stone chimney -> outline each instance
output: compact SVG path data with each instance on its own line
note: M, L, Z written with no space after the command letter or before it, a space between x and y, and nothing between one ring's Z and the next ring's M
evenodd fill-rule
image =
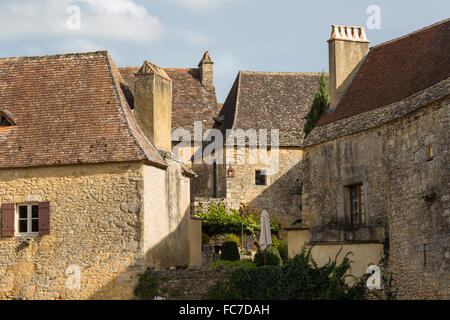
M335 108L344 92L345 88L349 85L359 66L368 52L370 43L367 38L364 28L360 27L344 26L332 25L332 31L330 39L328 40L329 48L329 83L330 109Z
M213 87L214 85L213 72L213 62L210 57L208 51L206 51L203 57L198 66L199 66L200 75L201 83L204 87Z
M172 112L172 81L163 69L145 60L143 65L136 75L135 79L134 109L134 113L138 123L147 137L154 145L158 149L171 152L171 134Z

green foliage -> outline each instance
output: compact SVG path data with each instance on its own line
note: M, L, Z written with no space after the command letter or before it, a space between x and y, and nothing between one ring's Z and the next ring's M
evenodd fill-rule
M202 224L203 231L209 236L211 237L216 235L229 234L241 235L242 231L248 235L253 235L260 232L260 217L253 214L241 215L237 210L231 209L227 212L223 203L217 204L209 207L208 212L195 215L203 219ZM273 234L278 235L281 226L273 219L271 219L271 230Z
M158 295L160 280L157 276L153 275L148 272L143 272L145 273L141 274L138 280L138 283L134 290L134 295L140 300L152 300Z
M283 262L286 262L288 259L288 244L287 239L280 240L276 238L274 238L273 241L273 245L278 251L280 255Z
M224 242L222 246L221 253L221 260L235 261L240 260L240 256L238 248L236 244L237 243L232 241L230 242Z
M202 233L202 244L204 245L208 245L210 242L210 238L206 233Z
M282 260L280 255L278 251L274 246L271 246L267 248L266 253L266 265L269 266L281 266L282 264ZM255 254L254 259L254 263L258 266L264 266L264 250L260 250Z
M224 242L235 242L239 247L240 242L239 237L237 235L231 234L227 234L226 233Z
M316 94L310 111L306 117L306 122L304 126L305 138L308 136L313 129L315 125L327 107L329 103L329 97L327 88L327 84L324 73L322 72L320 80L320 85L319 92Z
M220 261L213 262L210 264L210 268L212 269L216 269L220 266L234 267L251 268L255 268L256 266L257 265L250 260L239 260L235 261L219 260Z
M207 292L206 299L225 300L346 300L365 300L367 276L357 279L353 286L349 286L345 281L351 263L347 254L339 265L336 261L339 254L322 267L318 266L311 257L311 249L307 250L304 246L301 253L289 261L282 267L270 266L251 269L238 268L224 281L217 283Z

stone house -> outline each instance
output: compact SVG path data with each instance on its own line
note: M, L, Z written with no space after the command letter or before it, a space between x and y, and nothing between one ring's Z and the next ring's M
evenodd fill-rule
M225 138L222 164L217 171L223 178L216 181L223 183L218 188L221 196L229 207L258 213L266 209L283 227L288 227L301 218L301 188L302 176L301 172L303 132L305 120L319 87L320 73L270 72L262 72L240 71L219 114L215 119L215 128L220 129ZM227 139L231 137L227 130L240 131L244 139ZM253 162L251 158L256 146L251 141L256 136L258 155ZM261 152L267 151L267 155Z
M190 218L190 180L195 174L171 154L172 80L163 69L147 62L137 71L133 110L129 103L129 89L107 51L89 53L34 57L6 58L0 59L0 172L1 233L0 242L0 299L125 299L130 298L139 273L151 266L162 269L172 266L201 265L201 236L199 221Z
M217 176L214 172L215 168L203 161L199 162L194 162L192 158L196 152L202 152L205 144L204 141L205 132L213 127L214 123L213 118L217 115L219 111L214 84L213 75L213 63L208 52L205 52L197 68L164 68L165 73L169 76L172 81L173 90L172 101L172 148L178 146L176 150L172 149L176 154L187 166L195 171L196 176L192 178L191 191L191 198L200 197L214 197L219 191L216 190L217 183L215 183ZM135 86L135 75L138 71L140 67L121 67L119 70L125 81L127 88L127 97L130 105L134 106L134 97L136 93ZM178 129L184 129L188 135L177 135ZM195 124L198 128L196 132Z
M450 161L449 137L450 119L449 95L450 91L450 20L446 20L407 35L370 48L363 28L334 26L329 40L330 84L330 106L303 144L303 229L289 231L289 250L292 255L303 244L315 245L313 252L318 261L325 261L342 247L347 251L353 251L358 275L364 273L369 263L378 264L383 252L383 241L388 247L388 269L392 272L393 284L400 299L449 299L450 223Z

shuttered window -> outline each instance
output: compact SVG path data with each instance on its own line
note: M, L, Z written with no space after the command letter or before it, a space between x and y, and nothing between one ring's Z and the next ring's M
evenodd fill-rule
M4 203L3 202L1 210L2 216L1 222L2 220L2 231L1 233L2 237L13 237L14 235L14 223L15 205L12 203Z
M2 237L13 237L15 234L20 235L28 235L32 236L37 235L46 235L50 234L50 205L47 201L42 203L30 204L20 204L18 205L6 203L2 204Z

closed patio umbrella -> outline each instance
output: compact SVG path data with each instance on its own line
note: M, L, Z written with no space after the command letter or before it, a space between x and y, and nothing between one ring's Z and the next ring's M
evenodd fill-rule
M265 209L262 213L261 218L261 231L260 236L259 245L262 250L264 250L264 265L266 265L266 250L271 244L272 246L272 241L270 225L270 221L268 212Z

